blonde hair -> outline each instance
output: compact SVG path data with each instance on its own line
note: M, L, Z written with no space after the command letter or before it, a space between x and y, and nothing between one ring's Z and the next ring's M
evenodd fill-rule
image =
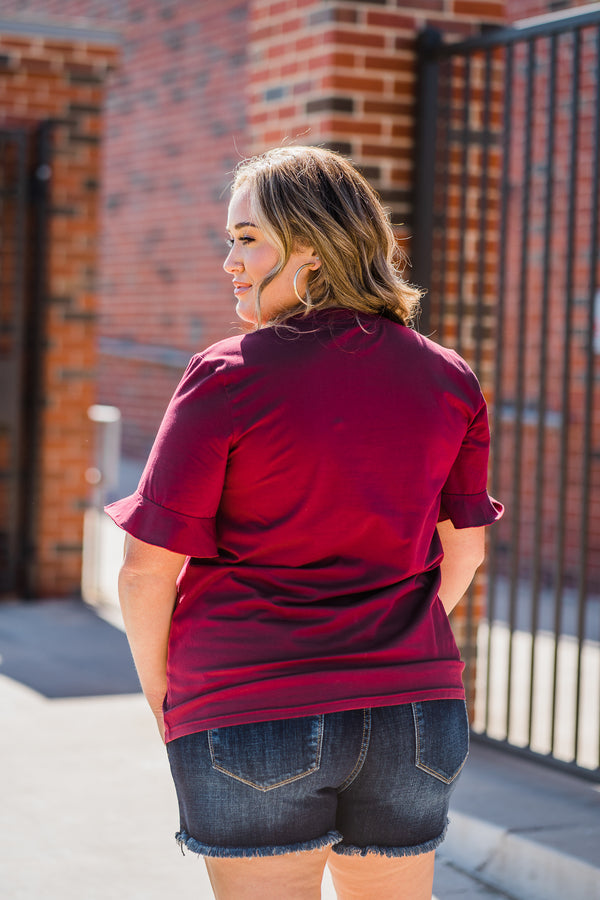
M330 307L344 307L360 313L379 314L405 325L411 325L418 312L421 290L404 281L401 272L406 260L398 245L388 217L375 191L350 162L335 152L318 147L291 146L274 149L238 164L232 186L232 194L241 188L248 188L253 220L279 252L280 261L263 281L257 295L257 321L260 328L260 292L284 267L294 249L312 247L322 263L318 269L310 272L305 302L282 312L275 321L279 323L300 313Z

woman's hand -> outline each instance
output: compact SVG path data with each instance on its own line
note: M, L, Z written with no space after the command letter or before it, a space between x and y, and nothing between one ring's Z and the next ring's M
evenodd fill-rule
M165 738L163 703L167 689L167 649L171 620L176 600L176 581L186 557L126 535L124 560L119 575L119 598L127 635L142 688L156 720L163 743Z
M485 527L475 527L460 529L455 529L450 519L437 523L437 529L442 545L444 556L440 567L441 573L441 582L439 590L439 597L448 615L457 604L471 583L477 569L483 561L485 554Z
M160 708L156 708L151 706L152 711L155 717L162 742L165 743L165 729L164 714L163 709L161 704Z

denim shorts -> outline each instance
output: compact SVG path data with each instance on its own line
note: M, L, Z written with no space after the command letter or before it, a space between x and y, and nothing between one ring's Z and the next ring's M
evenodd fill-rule
M377 708L356 710L225 727L187 735L168 743L167 750L179 801L181 825L176 837L180 844L203 856L222 857L268 856L329 846L337 853L366 855L371 852L392 856L416 855L434 850L445 837L449 799L469 751L469 730L465 704L463 700L436 700Z

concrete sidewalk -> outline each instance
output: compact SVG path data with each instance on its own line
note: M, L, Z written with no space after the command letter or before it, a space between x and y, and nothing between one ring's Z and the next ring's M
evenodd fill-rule
M534 761L516 756L473 741L469 760L453 797L449 834L441 849L441 856L460 869L520 900L600 900L600 785L554 770Z
M5 900L160 900L173 897L207 900L212 897L202 861L189 854L183 859L171 836L177 828L177 808L165 754L142 696L136 692L135 675L122 631L76 600L0 604L0 706L3 716L0 762L2 781L0 809L0 897ZM436 900L492 900L506 897L524 900L600 900L600 798L597 786L476 744L456 792L448 838L439 854L434 889ZM334 900L330 882L324 879L323 899Z

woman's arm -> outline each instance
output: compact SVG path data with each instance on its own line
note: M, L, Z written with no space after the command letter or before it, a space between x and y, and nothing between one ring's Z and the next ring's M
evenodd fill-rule
M440 598L448 615L458 603L471 583L477 569L483 561L485 553L485 526L478 527L455 529L450 519L438 523L437 528L444 552L444 557L441 564L441 583L439 591Z
M124 559L119 575L119 598L127 635L143 691L156 718L161 736L164 740L163 703L167 686L166 670L168 637L176 598L176 581L186 557L146 543L126 534Z

